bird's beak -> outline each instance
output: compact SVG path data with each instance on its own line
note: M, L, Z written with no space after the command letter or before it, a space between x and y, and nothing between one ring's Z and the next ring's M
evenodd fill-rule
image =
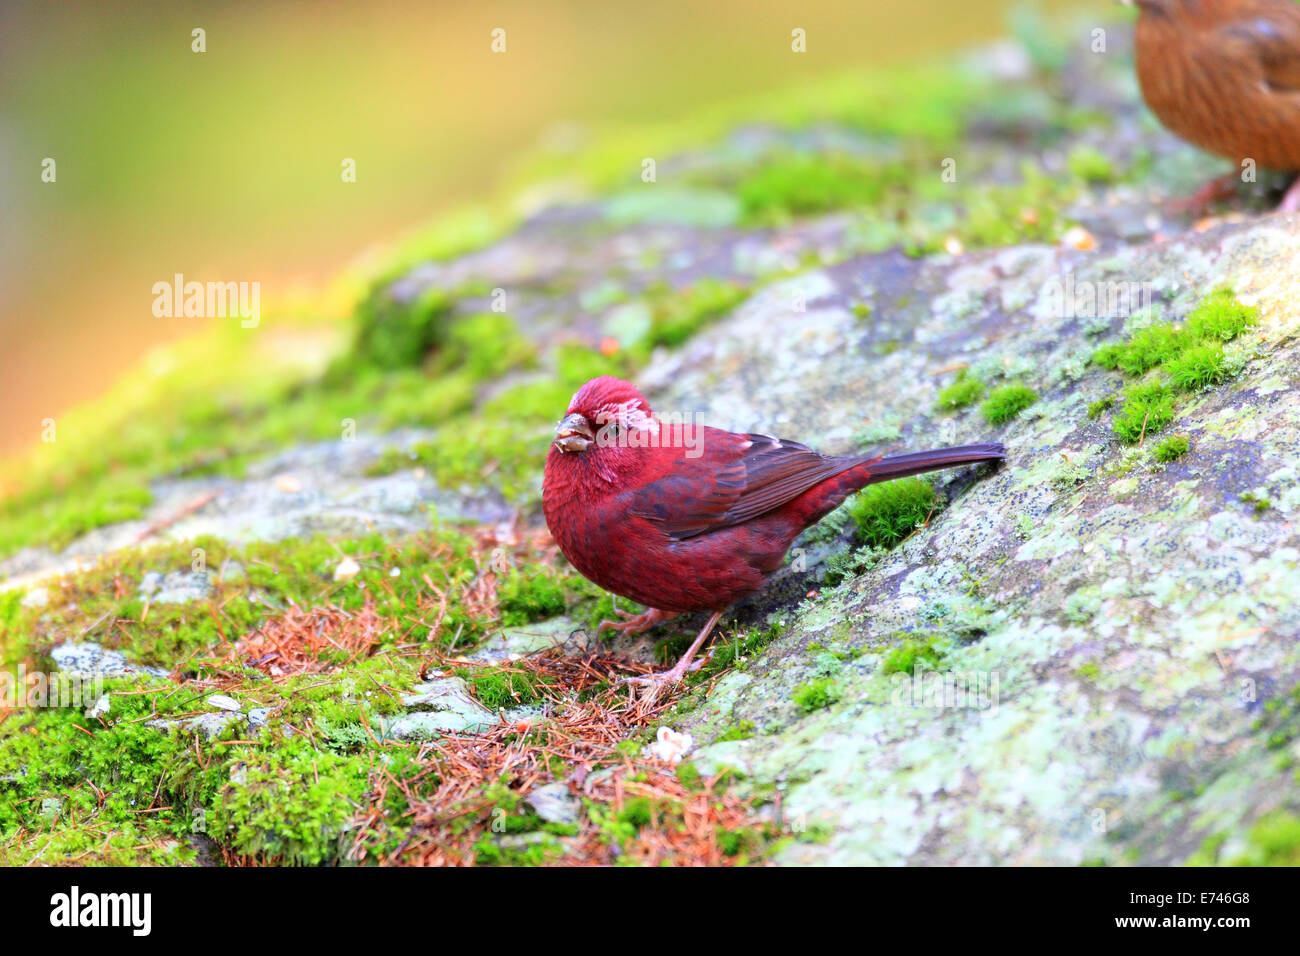
M556 437L552 445L562 452L582 452L594 442L594 435L587 419L582 414L574 413L565 417L556 427Z

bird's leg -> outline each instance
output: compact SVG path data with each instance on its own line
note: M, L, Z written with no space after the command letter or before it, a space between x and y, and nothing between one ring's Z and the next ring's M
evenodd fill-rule
M1278 211L1289 213L1300 212L1300 176L1297 176L1296 180L1292 183L1278 207Z
M691 663L698 652L723 614L722 609L713 613L704 627L689 648L677 663L670 670L640 678L635 678L630 682L643 684L658 685L676 683L682 680L690 667Z
M1177 213L1201 214L1215 202L1233 197L1236 193L1239 176L1238 172L1231 172L1208 182L1190 196L1169 201L1168 205L1171 210Z
M632 615L621 612L625 620L618 621L604 620L597 626L597 637L601 636L604 630L608 629L620 632L626 635L633 635L641 633L661 622L677 616L675 612L671 612L650 608L640 614Z

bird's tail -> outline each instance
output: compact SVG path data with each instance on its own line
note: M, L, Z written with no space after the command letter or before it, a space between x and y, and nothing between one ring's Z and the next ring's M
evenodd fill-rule
M868 465L871 483L907 477L930 471L966 464L998 460L1005 457L1005 447L1000 443L980 443L884 457Z
M982 443L884 457L843 460L849 467L801 495L791 515L792 520L802 528L824 517L850 495L869 484L902 478L934 470L974 463L999 460L1005 456L1005 447L999 443Z

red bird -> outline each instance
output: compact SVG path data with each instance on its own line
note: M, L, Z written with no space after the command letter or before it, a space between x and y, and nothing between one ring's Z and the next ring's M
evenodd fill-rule
M1140 7L1135 33L1136 71L1145 102L1169 129L1195 145L1236 162L1251 159L1260 167L1290 172L1300 171L1300 5L1291 0L1126 0ZM1194 207L1233 193L1239 170L1205 187L1183 205ZM1290 188L1279 208L1284 211L1300 211L1300 178Z
M635 386L609 375L587 381L573 397L548 453L543 484L543 506L548 527L564 554L578 571L603 588L650 608L621 622L604 621L599 627L637 633L684 612L711 611L710 619L681 660L657 680L679 681L724 611L732 602L761 589L797 536L867 484L960 465L1001 459L1006 452L1001 444L987 443L886 457L827 457L801 444L757 434L738 434L714 428L660 421Z

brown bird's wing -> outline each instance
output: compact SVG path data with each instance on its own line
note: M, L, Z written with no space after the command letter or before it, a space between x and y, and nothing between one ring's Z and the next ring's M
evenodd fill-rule
M1247 56L1256 62L1264 80L1271 89L1280 92L1300 92L1300 4L1287 3L1248 4L1234 21L1214 32L1205 46L1207 55L1216 56L1231 51Z
M758 434L740 435L709 428L705 442L705 453L700 458L677 458L670 474L631 493L630 513L659 523L673 540L682 540L721 528L737 525L780 507L821 482L858 464L861 459L827 457L801 444Z

